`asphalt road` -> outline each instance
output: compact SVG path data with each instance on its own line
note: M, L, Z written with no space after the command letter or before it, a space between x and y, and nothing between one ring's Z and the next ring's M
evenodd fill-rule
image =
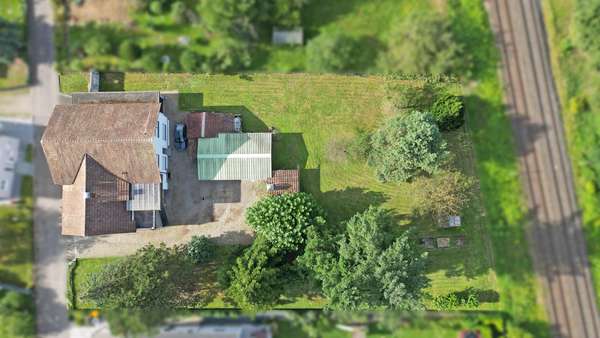
M535 269L544 290L544 300L554 337L600 338L600 317L598 313L582 227L582 222L575 195L571 163L567 153L559 102L550 65L546 34L539 2L535 0L486 0L491 22L502 57L502 72L505 86L507 110L510 116L519 154L521 179L527 195L531 224L528 230L528 238L531 246Z
M35 195L34 214L34 233L35 263L34 267L35 283L35 297L37 313L37 329L39 337L50 338L66 338L70 336L69 331L70 326L67 315L65 294L66 286L66 261L59 226L60 204L60 191L51 181L49 172L39 143L43 130L58 99L59 92L58 77L53 68L54 57L52 8L49 0L28 0L29 11L28 26L30 72L32 81L31 96L34 130L34 191Z

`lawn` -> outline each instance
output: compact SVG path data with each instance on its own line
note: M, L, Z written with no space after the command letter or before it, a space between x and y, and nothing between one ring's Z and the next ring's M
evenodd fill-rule
M589 258L592 271L598 304L600 304L600 231L600 195L598 187L600 183L600 160L596 150L600 144L600 101L597 94L600 90L600 74L588 55L582 50L577 47L574 17L574 13L578 2L571 0L550 0L543 3L543 11L548 32L548 36L551 53L553 71L561 102L563 119L574 172L577 197L583 212L583 220ZM588 102L585 104L577 104L577 101Z
M0 283L7 283L23 287L33 287L32 270L33 255L32 242L32 197L33 181L31 176L25 176L22 181L22 200L15 205L0 206Z

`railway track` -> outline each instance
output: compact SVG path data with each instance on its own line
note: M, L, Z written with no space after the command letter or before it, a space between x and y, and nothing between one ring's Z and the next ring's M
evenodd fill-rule
M506 102L518 148L521 179L527 195L531 225L528 230L528 237L537 275L543 286L545 304L554 337L600 338L600 322L582 228L582 223L574 191L572 168L567 154L559 103L549 62L548 49L541 10L538 0L485 0L497 44L502 54L502 73L504 81Z

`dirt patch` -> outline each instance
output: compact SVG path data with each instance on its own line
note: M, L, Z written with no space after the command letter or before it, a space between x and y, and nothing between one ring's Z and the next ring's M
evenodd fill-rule
M132 9L133 5L131 0L84 0L81 5L71 4L70 9L70 21L74 24L92 22L118 22L128 24L132 21L129 16L129 11Z

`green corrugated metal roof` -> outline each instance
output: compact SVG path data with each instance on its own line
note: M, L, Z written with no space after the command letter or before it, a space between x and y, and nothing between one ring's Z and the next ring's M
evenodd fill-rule
M271 177L271 133L228 133L226 134L220 134L215 138L210 138L198 139L197 153L198 175L198 180L259 180Z

